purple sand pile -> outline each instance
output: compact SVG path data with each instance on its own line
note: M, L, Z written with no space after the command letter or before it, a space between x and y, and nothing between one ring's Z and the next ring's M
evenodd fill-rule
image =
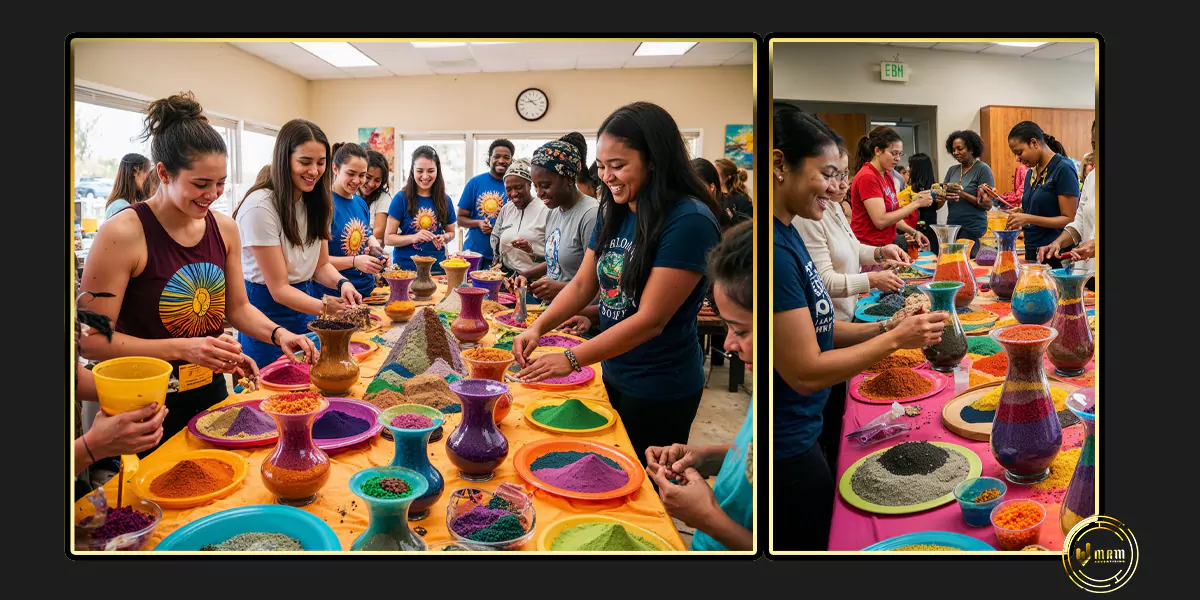
M272 418L256 408L249 406L243 406L237 416L224 435L226 437L234 437L243 432L249 436L258 436L276 430L277 426Z
M629 482L629 474L620 469L614 469L594 454L589 454L583 458L565 467L540 469L532 472L541 480L559 488L577 492L597 493L606 492L621 488Z
M370 429L371 425L369 421L335 410L325 412L312 426L312 435L313 439L339 439L358 435Z
M113 508L108 511L104 525L91 532L93 537L100 540L108 540L118 536L139 531L149 526L154 521L151 516L132 507L125 507ZM94 518L90 516L79 523L86 526Z
M456 518L451 525L454 532L460 536L465 538L489 526L502 517L513 514L507 510L490 508L483 506L475 506L469 511Z

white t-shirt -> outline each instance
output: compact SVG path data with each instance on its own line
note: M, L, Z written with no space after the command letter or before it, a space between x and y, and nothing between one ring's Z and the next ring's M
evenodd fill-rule
M266 247L277 246L282 248L288 271L288 282L294 284L310 280L314 274L324 240L318 240L307 246L293 246L284 235L279 215L274 207L274 191L259 189L246 198L238 212L237 219L242 246L242 263L245 280L265 285L265 280L251 249L254 246ZM307 213L303 207L302 200L297 200L296 222L302 237L307 229Z
M510 268L521 271L529 270L536 265L535 257L543 257L547 222L550 211L540 199L534 198L529 201L524 210L518 209L514 202L506 202L497 216L490 239L494 255L503 257L503 263ZM512 241L520 236L529 242L534 254L532 255L512 247Z
M369 213L371 221L368 225L369 230L373 231L375 220L379 213L383 213L386 227L386 218L392 199L390 193L381 193L378 199L368 205ZM385 244L385 239L380 239L379 241L383 247L387 256L391 257L393 248ZM384 236L386 239L386 230Z

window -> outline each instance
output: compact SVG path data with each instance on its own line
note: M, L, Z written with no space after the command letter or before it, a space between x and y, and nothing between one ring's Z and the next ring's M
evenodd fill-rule
M560 134L519 134L510 136L500 135L481 135L474 138L475 149L473 167L475 174L486 173L489 169L487 162L489 147L494 140L500 138L509 139L515 146L514 158L531 158L535 150L548 141L558 139L567 132ZM587 144L587 158L588 166L594 163L595 138L584 136Z
M76 100L74 104L74 166L77 219L96 219L98 224L104 220L105 205L122 158L126 153L138 153L150 158L150 142L137 139L143 129L143 114L136 111L94 104Z
M274 132L268 133L261 133L247 127L243 129L241 149L241 166L240 183L243 189L249 189L253 184L262 168L272 163L275 140L276 136Z
M467 177L467 156L465 135L444 137L402 137L402 144L400 160L400 172L397 176L397 186L394 192L403 190L409 173L412 154L418 147L425 145L431 146L438 155L446 190L455 206L462 193ZM451 250L460 252L464 233L458 232L455 239L450 245ZM457 208L453 208L451 215L452 219L457 215Z

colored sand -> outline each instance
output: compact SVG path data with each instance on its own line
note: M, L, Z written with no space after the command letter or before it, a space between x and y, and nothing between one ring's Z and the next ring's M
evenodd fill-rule
M966 458L958 451L948 452L944 464L928 474L897 475L889 471L881 465L878 456L868 459L856 470L851 478L851 489L862 499L875 504L886 506L908 506L931 501L951 493L956 485L965 479L969 472L969 465Z
M536 320L539 315L538 314L528 313L525 321L521 323L517 322L511 314L501 315L495 317L497 321L503 324L514 327L525 328L529 327Z
M390 426L401 429L424 429L433 427L433 420L424 415L411 413L407 413L395 416L390 423Z
M494 523L502 517L513 515L507 510L490 508L483 506L476 506L451 521L451 528L457 535L470 539L471 535Z
M241 409L226 432L220 437L231 438L247 438L262 437L274 433L277 429L275 421L269 416L254 407L246 406Z
M904 306L904 301L905 297L900 292L891 292L880 295L877 301L877 305L892 307L898 310Z
M868 316L889 317L895 314L901 307L880 304L876 304L868 307L863 310L863 314Z
M452 367L455 372L466 373L460 354L460 347L449 330L441 321L436 310L422 306L404 328L399 338L389 354L383 362L384 365L399 364L412 373L425 373L439 357Z
M219 544L201 547L201 551L304 551L302 544L294 538L278 533L269 533L251 532L237 535Z
M220 460L204 458L190 460L183 460L155 478L150 486L151 493L164 498L181 498L198 496L217 491L229 485L232 481L234 473L232 466Z
M392 389L383 389L383 390L364 396L364 400L371 403L382 410L401 404L405 404L409 403L408 399L402 394Z
M213 410L196 421L196 427L202 433L214 437L225 437L230 427L237 418L242 409L241 407L235 407L223 410Z
M304 414L314 412L327 406L327 402L319 392L299 392L297 393L281 394L270 397L259 405L260 410L284 414Z
M983 503L1000 497L1001 493L998 488L990 488L985 490L976 496L972 501L976 503Z
M540 423L556 428L576 430L590 429L603 426L609 422L607 418L600 414L591 410L583 403L576 399L569 399L561 404L544 406L534 410L532 414L533 418Z
M1003 352L999 352L988 357L973 362L971 368L995 377L1002 377L1006 375L1008 367L1007 355Z
M269 373L262 378L269 383L279 385L305 385L310 383L309 365L304 365L289 363Z
M581 524L563 531L555 538L550 547L551 551L658 551L659 549L655 544L626 530L624 526L614 523L593 522Z
M449 375L459 375L445 360L438 358L423 374L430 374L439 376L444 378Z
M916 544L898 547L891 550L892 551L962 551L962 549L948 546L927 544Z
M583 343L578 340L559 335L552 334L548 334L543 336L538 340L539 347L554 347L573 348Z
M589 455L565 467L541 469L533 472L539 479L554 486L567 490L578 492L597 493L611 491L622 487L628 483L630 477L625 471L613 468L595 456Z
M1030 341L1046 339L1050 333L1049 328L1043 327L1036 325L1022 325L1006 329L998 334L999 338L1005 341Z
M559 385L568 385L579 384L594 378L594 371L589 367L583 367L581 371L573 371L566 376L562 377L545 379L538 382L542 384Z
M1002 347L995 341L985 336L970 336L967 341L969 353L990 356L1002 351Z
M362 488L363 493L373 498L388 499L400 499L411 495L412 491L408 485L403 479L392 477L373 476L363 483Z
M458 402L458 398L450 389L445 379L436 375L425 373L408 380L405 385L405 394L409 402L431 407L439 410Z
M510 513L501 517L491 524L467 536L470 540L479 542L492 543L504 542L517 539L526 533L525 529L518 517Z
M1031 289L1017 289L1012 297L1011 306L1013 315L1020 323L1037 324L1046 324L1051 320L1055 311L1057 304L1054 294L1047 288L1042 287Z
M367 344L362 342L356 342L352 341L349 345L349 350L352 355L357 355L366 351L371 347Z
M140 531L150 526L153 521L153 517L126 505L125 507L112 508L108 510L104 524L90 533L93 538L99 540L108 540L126 534ZM90 516L81 521L80 525L87 525L94 518Z
M1081 448L1062 450L1055 458L1050 466L1050 473L1045 479L1032 485L1033 489L1045 491L1050 490L1065 490L1069 485L1080 457Z
M890 472L897 475L929 474L944 465L948 457L948 453L945 449L926 442L902 442L890 448L879 457L879 464Z
M325 413L313 424L312 435L314 439L340 439L358 435L370 429L372 425L368 421L337 410L330 410Z
M913 368L923 364L926 362L924 355L920 350L914 349L900 349L887 356L868 368L865 372L872 373L880 373L889 369L896 368Z
M615 469L620 469L620 465L610 458L594 453L589 452L567 451L561 451L557 452L550 452L541 456L533 461L530 465L530 471L537 471L543 469L551 469L563 467L574 463L587 456L594 456L605 462L608 465Z
M864 380L859 384L858 393L865 398L873 400L892 400L913 397L923 395L933 389L934 383L925 377L907 368L892 368Z

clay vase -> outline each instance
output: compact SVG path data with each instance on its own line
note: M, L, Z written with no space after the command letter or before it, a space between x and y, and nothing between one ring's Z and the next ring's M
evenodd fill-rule
M463 347L473 347L489 332L489 326L482 313L482 303L488 292L482 288L468 287L466 288L455 288L453 292L459 294L461 305L460 311L451 325L451 331Z
M324 394L334 396L345 394L358 380L361 369L350 353L349 345L355 329L352 325L344 329L326 328L322 326L330 322L318 320L308 323L309 330L315 332L319 338L321 351L317 363L310 368L310 380Z
M419 301L432 299L433 295L436 291L438 286L433 280L431 276L431 267L437 260L431 257L419 256L414 256L412 259L416 268L417 276L415 280L410 284L409 289L413 299Z

